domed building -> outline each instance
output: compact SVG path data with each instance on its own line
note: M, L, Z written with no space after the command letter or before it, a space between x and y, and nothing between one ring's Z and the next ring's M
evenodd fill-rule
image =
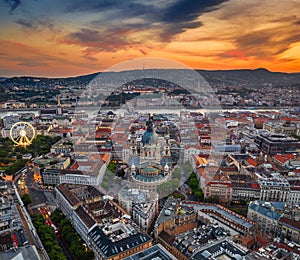
M147 123L146 121L147 128L140 141L138 142L134 131L132 132L131 139L131 154L128 163L130 167L130 180L133 184L134 188L141 189L145 189L153 191L156 191L156 187L162 183L170 179L171 175L171 167L172 163L170 150L169 139L169 134L165 135L165 139L159 141L159 138L153 127L153 118L150 114Z

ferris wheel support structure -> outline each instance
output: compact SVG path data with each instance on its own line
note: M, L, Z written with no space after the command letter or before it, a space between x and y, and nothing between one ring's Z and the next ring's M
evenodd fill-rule
M17 122L11 127L10 132L10 137L11 139L16 145L21 146L29 146L32 142L35 136L35 130L33 126L30 123L26 122Z

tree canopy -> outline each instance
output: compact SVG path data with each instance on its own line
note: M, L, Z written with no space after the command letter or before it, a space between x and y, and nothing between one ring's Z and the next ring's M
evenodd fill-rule
M199 201L203 201L204 197L202 190L200 188L198 180L195 173L193 171L191 175L190 174L189 183L189 187L191 188L194 195Z
M58 239L53 231L51 227L46 224L44 218L40 215L36 215L38 214L32 216L32 221L43 244L47 253L51 260L65 260L66 258L62 251L61 247L59 246Z
M25 206L29 205L32 201L31 196L29 194L25 193L21 198Z
M90 260L94 259L94 255L92 251L88 250L84 243L84 242L79 235L75 230L69 221L63 214L60 210L56 210L52 213L51 217L52 221L58 226L60 227L61 231L61 237L67 242L70 249L71 254L73 255L75 259L81 259Z

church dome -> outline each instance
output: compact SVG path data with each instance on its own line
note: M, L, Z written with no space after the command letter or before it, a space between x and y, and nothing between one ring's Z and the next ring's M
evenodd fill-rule
M152 129L147 129L142 138L141 142L144 144L149 144L149 145L153 144L157 144L158 140L158 136L154 130Z
M156 132L154 131L153 126L152 120L154 119L152 117L149 113L149 119L146 124L147 124L147 129L143 136L141 141L144 145L146 144L150 145L153 144L157 144L158 140L158 136Z

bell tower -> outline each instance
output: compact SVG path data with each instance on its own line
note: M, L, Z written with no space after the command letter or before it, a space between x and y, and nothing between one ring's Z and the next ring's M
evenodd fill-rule
M57 101L56 114L58 115L62 115L62 108L60 100L60 98L58 95Z

